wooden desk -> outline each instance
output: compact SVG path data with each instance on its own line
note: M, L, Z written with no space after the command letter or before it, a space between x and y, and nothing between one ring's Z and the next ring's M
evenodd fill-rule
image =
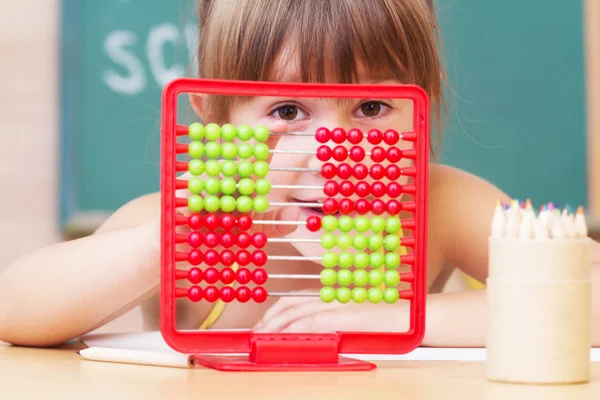
M418 400L473 399L507 399L548 400L573 398L579 400L600 399L600 363L593 364L593 382L583 385L561 386L525 386L488 383L485 379L485 364L470 362L413 362L381 363L378 370L366 372L322 373L226 373L205 369L190 370L83 361L75 352L82 346L73 345L55 349L37 349L10 347L0 344L0 398L86 399L185 399L294 400L341 399L345 400L394 399Z

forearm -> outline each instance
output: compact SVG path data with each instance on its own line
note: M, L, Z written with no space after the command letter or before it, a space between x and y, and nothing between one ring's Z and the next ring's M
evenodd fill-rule
M20 345L43 346L55 345L80 335L124 313L138 304L147 296L156 293L160 275L158 246L153 242L152 230L141 226L97 234L89 237L44 248L18 260L0 275L0 340Z

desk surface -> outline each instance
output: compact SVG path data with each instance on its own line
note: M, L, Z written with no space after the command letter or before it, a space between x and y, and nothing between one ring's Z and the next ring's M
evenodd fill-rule
M11 398L78 399L178 399L241 399L315 400L320 398L349 400L388 399L424 400L431 399L509 399L546 400L574 398L578 400L600 399L600 363L593 363L593 381L584 385L560 386L528 386L489 383L485 379L485 364L477 362L381 362L377 370L368 372L314 373L227 373L198 368L192 370L84 361L76 353L81 345L70 345L55 349L38 349L11 347L0 344L0 398Z

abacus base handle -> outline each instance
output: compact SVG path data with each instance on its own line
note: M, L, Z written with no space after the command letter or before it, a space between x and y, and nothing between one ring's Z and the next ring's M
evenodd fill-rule
M300 364L290 363L258 363L250 361L250 356L223 356L195 355L195 364L220 371L235 372L266 372L289 371L367 371L376 369L376 364L341 356L337 356L337 363Z

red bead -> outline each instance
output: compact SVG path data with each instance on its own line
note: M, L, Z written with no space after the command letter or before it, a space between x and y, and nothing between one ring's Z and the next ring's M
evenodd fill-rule
M316 130L315 136L316 140L320 143L325 143L329 141L331 136L330 130L324 127L321 127Z
M388 179L393 181L398 179L401 175L401 171L399 167L395 165L388 165L385 170L385 174Z
M321 175L326 179L331 179L335 177L337 173L337 169L334 164L330 163L325 163L321 168Z
M342 214L347 215L351 214L354 210L354 203L352 200L348 199L344 199L340 201L339 206L340 211Z
M267 261L267 256L265 252L261 250L257 250L252 253L252 263L256 266L261 267L265 265Z
M190 228L196 230L202 227L204 220L203 216L198 214L192 214L188 219L188 224Z
M238 217L238 228L243 231L245 231L251 228L252 224L252 220L250 216L248 215L242 215Z
M368 175L368 168L363 164L358 164L354 166L354 169L353 174L354 178L361 180L366 178Z
M233 251L229 250L223 250L220 257L221 259L221 263L225 266L232 266L235 261L235 254Z
M212 284L213 284L219 281L220 277L220 273L219 272L216 268L210 267L211 268L207 268L204 272L204 278L207 283Z
M236 220L234 216L229 214L228 214L221 216L221 223L222 227L226 230L231 230L235 227L236 223Z
M383 182L377 181L378 182L374 182L371 188L372 195L378 198L383 197L386 193L386 186Z
M205 289L204 293L204 297L207 301L212 303L213 302L217 301L219 299L220 295L219 289L213 286L210 286Z
M387 187L387 193L389 197L394 198L395 198L401 195L402 191L402 189L401 185L396 182L390 182Z
M252 275L253 275L252 279L255 284L260 285L266 283L268 276L267 272L263 269L262 268L258 268L254 270Z
M236 294L235 290L231 287L226 286L221 289L220 297L223 302L227 303L231 302L236 298Z
M202 281L203 277L203 273L201 269L195 267L195 268L190 269L188 272L188 279L191 283L196 284L197 284Z
M240 232L237 238L237 245L242 249L246 248L251 245L252 240L250 235L249 234L245 232Z
M207 247L212 248L217 247L220 241L220 235L214 232L208 232L205 236L204 242Z
M324 186L324 193L328 196L332 197L337 195L339 191L339 186L337 182L333 181L327 181Z
M256 248L263 248L267 243L267 237L264 233L260 232L257 232L252 235L252 245Z
M364 215L370 212L370 203L365 199L358 199L355 204L355 208L356 212L360 215Z
M341 146L336 146L333 151L333 157L335 160L340 162L346 160L348 157L348 151L345 147Z
M372 202L371 207L373 214L378 215L379 215L383 214L386 210L386 205L382 200L378 199L377 199Z
M399 140L399 134L394 130L389 129L391 130L387 130L384 134L383 137L384 142L389 145L395 145Z
M230 284L235 281L236 273L230 268L224 268L223 270L222 268L220 275L221 281L225 284Z
M215 230L219 227L220 223L220 217L214 214L209 214L205 216L205 226L210 230Z
M358 196L363 198L368 196L370 194L371 190L369 183L364 181L360 181L356 186L356 192Z
M324 162L329 160L330 159L332 155L332 151L328 146L324 145L323 145L318 148L316 153L317 159Z
M347 140L347 133L341 128L337 128L333 130L331 134L331 138L334 143L340 144Z
M252 291L252 297L255 302L259 303L263 303L267 298L267 294L266 290L262 287L255 287Z
M250 289L248 287L242 286L236 290L236 298L239 302L244 303L248 302L252 297L252 293Z
M225 248L229 248L235 244L235 234L231 232L223 232L220 238L220 244Z
M348 133L348 141L352 144L359 144L363 139L363 133L359 129L353 128L355 129L351 129Z
M337 213L339 205L338 204L337 200L336 200L332 198L327 198L323 203L322 208L324 213L327 214L333 214Z
M215 266L219 261L220 257L218 252L212 249L205 252L204 257L204 261L207 265L211 266Z
M245 268L241 268L237 271L236 275L237 281L242 284L246 284L249 283L252 277L252 274L249 269Z
M371 151L371 159L375 162L379 163L385 160L386 154L385 150L381 147L379 146L375 146Z
M400 149L396 147L389 147L387 151L387 159L391 162L398 162L402 157L402 153Z
M306 226L309 231L314 232L315 232L321 229L321 219L317 216L311 216L307 218L306 222Z
M396 200L392 200L388 201L386 206L387 212L391 215L398 215L400 212L402 208L400 203Z
M202 299L203 295L203 291L200 287L196 286L193 286L188 289L188 297L191 301L196 302L200 301Z
M192 232L188 237L188 243L190 246L195 248L201 246L204 242L204 236L202 233L198 232Z
M338 167L338 176L343 179L348 179L352 176L353 170L352 168L349 164L345 163L341 163Z
M355 146L350 149L349 156L351 160L355 162L359 162L363 160L365 156L365 152L363 148L358 146Z
M197 249L193 249L188 255L188 262L192 265L199 265L203 260L203 253Z
M348 197L355 193L355 186L352 182L348 181L343 181L340 185L340 192L343 196Z
M237 263L241 266L245 266L249 264L251 260L251 256L249 252L245 250L239 250L236 255L236 259Z
M381 132L377 129L373 129L368 132L367 137L369 143L376 145L382 142L383 136Z
M386 170L383 166L379 164L376 164L371 166L370 171L370 175L372 179L378 180L382 179L385 175Z

